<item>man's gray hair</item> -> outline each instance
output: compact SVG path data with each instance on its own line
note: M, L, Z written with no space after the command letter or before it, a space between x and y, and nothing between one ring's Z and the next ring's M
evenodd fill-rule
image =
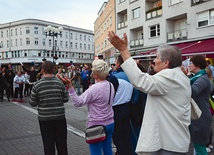
M161 60L164 61L168 60L169 62L169 68L173 68L178 67L182 65L182 57L180 49L178 47L165 44L160 46L159 46L157 50L157 54L159 55Z

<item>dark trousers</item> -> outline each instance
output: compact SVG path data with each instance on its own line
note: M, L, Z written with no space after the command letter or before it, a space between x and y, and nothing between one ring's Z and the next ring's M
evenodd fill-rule
M68 155L67 146L67 127L66 120L64 119L60 120L46 121L39 121L40 129L43 141L44 149L44 151L45 155L55 155L55 144L57 149L58 155Z
M10 82L9 91L9 97L10 95L13 99L14 95L13 82L13 81Z
M4 92L5 89L7 97L8 101L10 97L9 91L9 87L5 84L2 84L0 88L1 95L0 96L1 96L1 100L3 100Z
M29 84L25 83L24 94L25 95L29 95Z
M18 94L20 94L20 99L24 98L23 97L23 84L20 84L18 88L17 86L15 89L15 94L14 98L18 98Z
M89 85L88 80L82 80L83 88L83 92L89 88Z
M130 104L128 103L124 104L118 105L117 106L113 106L114 114L114 123L115 123L113 135L113 141L116 147L117 151L117 155L132 155L133 151L132 148L131 137L131 133L130 116Z

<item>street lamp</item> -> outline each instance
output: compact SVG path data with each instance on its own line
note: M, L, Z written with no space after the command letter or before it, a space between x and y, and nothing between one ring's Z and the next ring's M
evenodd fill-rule
M60 27L56 28L49 25L50 26L45 27L44 30L46 37L49 36L53 37L53 49L52 47L53 55L53 62L55 65L55 62L58 58L56 54L55 53L55 48L54 43L55 45L54 38L55 36L56 38L59 34L61 37L63 29L64 28Z

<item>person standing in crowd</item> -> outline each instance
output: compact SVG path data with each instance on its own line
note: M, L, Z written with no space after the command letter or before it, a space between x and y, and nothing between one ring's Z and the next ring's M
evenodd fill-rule
M211 89L211 85L209 79L205 70L206 66L206 61L203 55L196 55L190 58L190 72L194 74L194 76L190 79L192 92L192 97L195 101L202 112L201 116L199 119L193 120L191 121L190 130L191 135L191 139L193 143L196 154L200 154L205 155L207 154L206 147L206 145L209 141L210 134L211 130L212 116L210 111L209 96L210 98Z
M210 60L206 60L206 64L207 68L209 68L212 72L212 76L214 80L214 67L211 65Z
M81 107L85 105L87 105L88 111L88 120L87 127L90 127L96 125L104 125L106 129L107 134L107 138L103 141L89 145L91 155L113 155L111 141L112 143L112 136L114 127L114 123L112 105L113 100L114 96L114 89L112 84L105 79L108 75L108 64L102 60L94 60L92 64L92 75L96 81L96 83L91 86L85 92L79 96L76 93L72 85L72 81L66 78L64 79L60 77L59 78L66 83L69 87L69 92L72 103L77 107Z
M35 83L32 89L32 92L29 99L29 104L32 106L37 106L38 108L38 116L41 134L43 139L44 151L45 155L55 155L55 144L59 155L66 155L68 154L67 147L67 126L65 116L65 112L64 103L68 102L69 97L64 85L61 81L56 78L55 78L53 74L55 69L55 65L50 61L45 61L42 66L43 74L43 78Z
M14 98L17 99L18 98L18 94L20 94L20 100L22 100L23 96L23 85L25 81L25 77L22 75L21 71L18 71L17 74L14 79L15 87L15 93Z
M115 97L113 103L114 116L115 126L113 136L113 141L116 147L118 155L132 155L133 151L133 150L131 142L131 134L130 113L130 107L133 90L133 85L129 82L128 78L121 67L121 65L123 62L122 56L120 54L117 58L116 63L117 73L113 75L110 79L110 81L114 86L115 93Z
M28 73L30 77L29 84L30 94L32 89L32 88L35 83L37 80L37 74L41 71L41 67L37 72L35 69L35 67L31 67L31 70L26 69L24 65L21 63L22 69L25 70L23 71Z
M80 85L79 81L80 73L79 69L74 66L75 76L73 82L74 80L74 85L77 90L77 93L80 95L81 94L80 89Z
M1 87L0 86L1 97L0 102L3 102L4 91L6 91L6 93L8 101L10 101L9 88L10 90L9 76L6 71L6 68L4 67L3 66L0 74L0 81L1 85L0 83Z
M24 85L25 83L24 88L24 96L29 96L29 81L30 77L26 71L24 75L25 80Z
M15 73L13 69L11 64L8 64L8 69L6 71L8 75L9 80L8 78L9 84L9 92L11 97L14 97L14 81Z
M191 121L190 119L191 107L190 103L191 95L191 90L190 81L188 77L181 71L182 59L181 52L177 47L168 45L162 45L158 47L157 52L156 58L154 60L155 64L154 69L157 73L154 75L150 75L141 71L137 66L136 62L132 59L127 47L128 43L126 33L122 39L118 36L111 30L108 34L110 43L117 49L119 50L123 58L124 62L121 66L124 71L127 75L130 81L134 86L137 89L148 94L147 99L142 125L136 151L140 155L148 154L157 155L162 154L167 155L165 154L175 155L184 154L189 151L190 137L189 126Z
M83 92L89 88L89 83L90 73L88 69L88 67L86 64L83 68L83 70L80 75L81 75L83 88Z
M65 76L62 71L62 68L58 68L58 73L57 71L56 77L61 76L59 77L64 77Z

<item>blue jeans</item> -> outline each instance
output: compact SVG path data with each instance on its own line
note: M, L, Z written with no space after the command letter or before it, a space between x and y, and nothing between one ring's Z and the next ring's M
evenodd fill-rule
M77 89L77 93L80 94L80 85L78 80L74 80L74 84Z
M104 152L104 155L113 155L112 148L112 136L114 128L114 123L111 124L107 125L106 128L107 136L105 140L101 142L92 144L89 144L90 151L91 155L103 155ZM103 150L103 154L102 152Z

